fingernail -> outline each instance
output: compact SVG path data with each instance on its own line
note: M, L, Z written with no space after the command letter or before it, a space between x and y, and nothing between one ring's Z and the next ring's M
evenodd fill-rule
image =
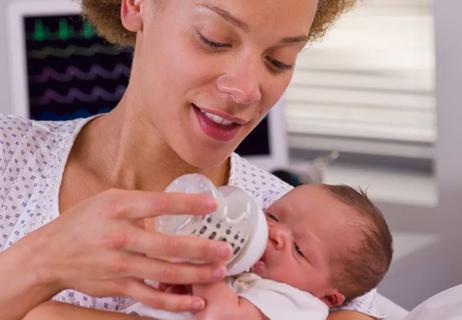
M226 274L227 270L225 266L223 266L216 268L213 272L213 277L218 280L220 280L224 278Z
M191 304L193 309L198 311L202 310L205 306L205 303L203 299L197 298L193 298Z
M204 203L207 209L211 210L215 210L217 205L216 200L214 198L208 197L207 196L207 200Z
M225 243L220 243L216 245L216 251L219 257L222 258L229 258L232 254L232 249L229 244Z

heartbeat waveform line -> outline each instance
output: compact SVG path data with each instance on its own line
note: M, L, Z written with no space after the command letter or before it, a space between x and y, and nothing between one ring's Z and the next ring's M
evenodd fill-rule
M91 81L95 80L99 77L105 79L113 80L118 79L122 76L129 77L130 69L129 67L121 63L117 63L113 70L108 70L100 66L95 64L91 66L88 72L85 72L75 66L71 66L67 67L65 73L60 73L50 67L44 68L41 74L29 77L29 80L34 83L44 83L50 80L54 80L60 82L69 82L76 79L83 81Z
M121 52L116 51L113 47L109 46L105 46L100 44L93 44L88 48L71 45L63 49L59 48L55 48L47 46L39 50L32 50L27 54L30 58L43 60L51 56L61 58L67 58L73 55L87 56L88 57L98 54L110 55L115 56Z
M125 91L126 86L119 85L114 92L110 92L98 86L97 86L92 89L90 94L87 94L76 88L71 88L68 93L64 95L60 94L54 90L50 89L46 90L44 94L41 97L31 98L31 103L35 105L46 105L55 102L61 104L71 104L77 101L85 103L92 103L96 102L100 99L107 101L118 101L121 97Z
M32 32L28 33L28 39L40 42L48 40L63 40L63 41L71 39L90 39L96 36L96 34L91 25L86 21L83 22L80 29L75 28L71 26L70 22L65 18L60 18L58 22L58 29L55 31L51 31L50 29L42 19L36 20L34 22L34 28Z

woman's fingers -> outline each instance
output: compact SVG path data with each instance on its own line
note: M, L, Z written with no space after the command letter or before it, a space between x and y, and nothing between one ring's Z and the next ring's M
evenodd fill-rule
M94 293L98 296L106 296L108 291L116 295L129 297L145 305L155 308L176 312L181 312L186 311L197 312L203 309L205 303L202 298L195 296L161 291L146 284L144 281L132 278L120 278L110 281L95 281L92 283L100 289L104 289Z
M139 223L144 218L168 214L205 214L215 210L216 204L212 199L204 195L171 193L160 193L120 190L109 190L89 199L62 213L58 219L36 231L43 240L44 248L42 252L49 264L41 268L47 272L47 282L59 289L73 288L91 295L115 295L120 288L112 285L127 278L142 280L149 279L176 284L184 284L212 282L223 278L225 270L221 265L231 256L231 249L224 243L189 237L176 237L145 230ZM170 263L176 259L201 261L203 264ZM175 299L167 299L165 303L172 303L169 308L175 308ZM160 296L159 305L166 297ZM184 303L181 308L188 310Z
M142 230L138 228L132 227L129 231L129 236L126 237L127 241L124 248L129 251L141 253L153 258L164 258L168 260L175 258L207 262L223 262L228 260L232 255L232 248L228 243L221 241L203 239L191 236L176 236Z
M129 296L146 305L154 308L176 312L185 312L189 311L193 312L197 312L201 310L205 307L205 301L199 297L189 295L168 293L156 290L138 281L134 280L132 281L126 281L123 283L124 289L123 295Z
M108 262L108 269L112 278L127 278L148 279L160 281L172 284L183 284L204 283L215 282L223 279L226 274L226 267L222 265L200 264L176 263L153 259L140 255L126 253L113 255Z
M101 197L104 198L102 210L103 214L111 218L136 219L146 218L169 214L204 214L209 213L215 210L217 205L214 199L206 195L200 194L170 193L160 193L131 190L110 190L101 194Z

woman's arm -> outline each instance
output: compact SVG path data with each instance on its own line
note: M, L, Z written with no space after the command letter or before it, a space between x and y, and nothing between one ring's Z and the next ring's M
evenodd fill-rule
M46 263L37 261L42 248L41 241L35 237L35 234L31 234L27 240L20 241L10 248L0 253L0 282L2 286L0 293L0 320L18 319L23 317L25 313L44 301L48 300L60 290L51 283L47 282L44 268Z
M330 313L328 317L328 320L374 320L376 319L369 316L359 312L353 311L336 311L331 313Z
M196 314L196 319L199 320L215 319L226 320L245 319L260 320L268 320L260 311L260 310L247 300L238 296L224 281L202 285L193 285L193 294L204 298L206 302L206 306L204 310Z
M172 193L158 193L128 190L108 190L84 201L64 212L55 220L27 235L0 254L0 320L16 320L21 318L32 309L64 289L71 288L95 297L108 296L128 296L149 306L172 311L200 311L204 299L187 295L179 295L161 292L145 284L144 278L176 284L207 283L223 279L226 271L223 265L232 253L231 247L220 241L214 241L192 237L177 237L145 230L138 222L165 214L177 214L187 212L194 214L204 214L214 210L216 205L211 199L203 195ZM210 262L198 265L183 263L173 263L166 261L173 257Z
M90 309L62 303L53 301L50 301L43 303L27 313L23 320L60 320L64 319L69 320L79 320L83 319L88 320L120 320L149 319L144 317L134 316L112 312Z

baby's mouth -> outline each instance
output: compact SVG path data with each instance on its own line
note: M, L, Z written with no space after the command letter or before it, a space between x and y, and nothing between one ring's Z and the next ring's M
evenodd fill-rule
M259 275L264 276L264 273L266 269L266 263L264 257L264 256L259 260L252 266L251 271Z

